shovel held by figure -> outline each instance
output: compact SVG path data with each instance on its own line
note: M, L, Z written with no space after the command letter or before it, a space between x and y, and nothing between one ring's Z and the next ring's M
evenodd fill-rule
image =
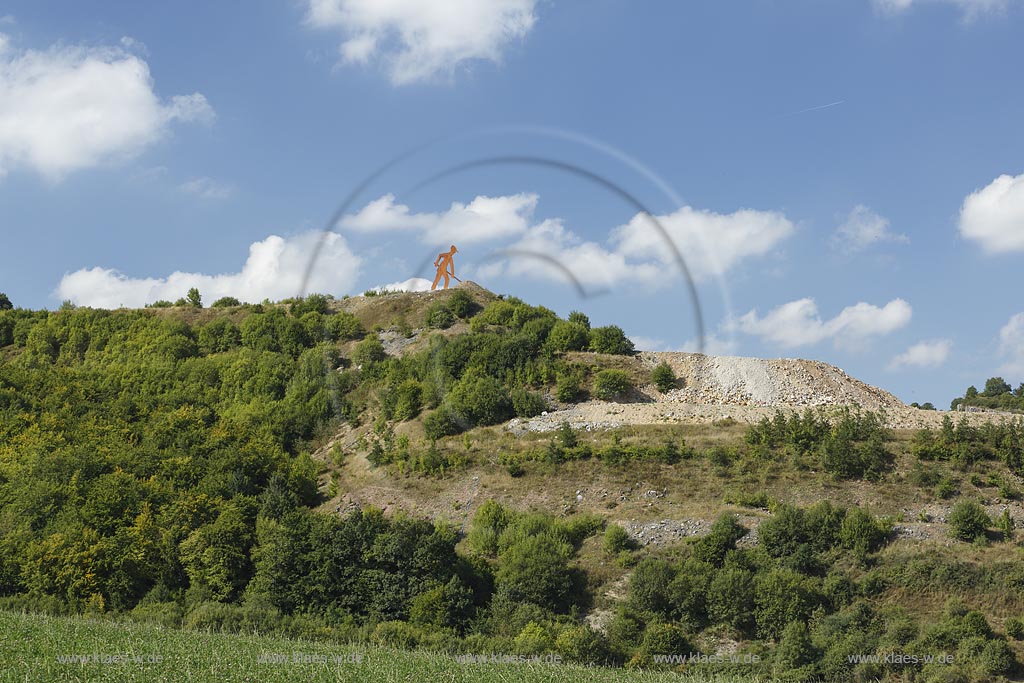
M432 285L431 290L436 290L439 282L443 276L444 280L444 289L449 289L450 278L455 278L459 283L461 280L455 276L453 259L453 255L458 252L456 246L452 245L449 251L439 254L434 264L437 269L437 273Z

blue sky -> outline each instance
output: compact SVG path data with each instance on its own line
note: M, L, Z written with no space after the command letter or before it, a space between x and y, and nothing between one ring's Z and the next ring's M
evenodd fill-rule
M695 348L697 335L688 291L663 239L613 185L655 215L694 274L710 352L824 359L909 401L947 401L993 373L1024 382L1024 304L1020 287L1024 236L1024 93L1024 4L1016 0L873 0L718 3L522 0L301 0L240 3L8 2L0 10L0 286L18 306L55 308L63 299L104 307L177 297L195 283L209 300L223 293L254 300L295 295L321 229L332 227L313 274L311 288L341 295L431 274L417 269L450 243L458 244L457 273L560 312L585 309L596 323L618 323L647 349ZM327 224L346 197L378 168L400 158L359 193L337 225ZM513 155L561 165L509 162ZM566 279L566 270L581 282L585 297ZM555 257L561 269L528 254Z

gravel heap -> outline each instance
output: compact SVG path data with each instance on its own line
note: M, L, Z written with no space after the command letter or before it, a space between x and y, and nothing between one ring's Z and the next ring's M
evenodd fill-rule
M662 396L660 401L702 405L731 405L765 407L778 406L804 407L850 405L873 411L903 410L904 404L892 394L852 378L839 368L820 361L793 359L762 359L675 352L645 352L640 354L641 362L650 367L666 361L680 380L679 387Z

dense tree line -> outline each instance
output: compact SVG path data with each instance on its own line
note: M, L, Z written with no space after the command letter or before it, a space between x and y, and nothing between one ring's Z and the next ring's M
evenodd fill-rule
M956 410L971 406L997 410L1024 412L1024 383L1020 383L1015 390L1003 377L994 377L987 380L983 391L979 392L975 386L968 387L963 397L954 398L951 404L951 410Z

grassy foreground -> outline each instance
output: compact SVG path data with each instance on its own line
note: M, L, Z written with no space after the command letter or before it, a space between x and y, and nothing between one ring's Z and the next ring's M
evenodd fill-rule
M584 667L566 664L512 663L461 663L450 655L353 646L343 646L284 638L180 631L150 625L71 617L56 617L0 611L0 681L137 681L149 683L168 681L276 683L296 681L395 682L443 681L453 683L474 681L489 682L507 681L580 683L648 683L700 681L715 683L760 681L754 677L738 677L725 673L711 677ZM108 660L112 655L142 659L139 663L62 662L58 659L82 655ZM305 661L293 662L296 655Z

